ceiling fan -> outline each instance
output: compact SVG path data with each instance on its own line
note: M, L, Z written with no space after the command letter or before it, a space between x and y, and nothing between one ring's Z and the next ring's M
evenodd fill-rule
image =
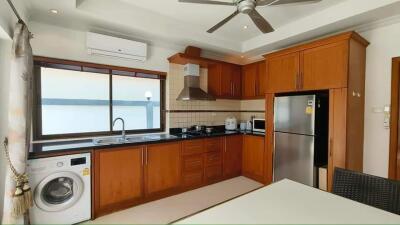
M186 3L208 4L217 5L221 5L234 6L237 8L235 12L223 20L207 31L208 33L212 33L221 27L237 15L241 13L249 15L252 20L255 24L260 30L261 32L265 33L269 33L274 31L274 29L267 20L256 11L256 7L261 6L271 6L288 4L297 3L315 3L323 0L234 0L231 2L225 2L210 0L178 0L179 2Z

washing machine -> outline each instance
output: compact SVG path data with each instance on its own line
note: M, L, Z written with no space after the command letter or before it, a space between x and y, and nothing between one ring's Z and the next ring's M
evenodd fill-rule
M89 152L84 154L79 154L28 160L28 173L31 186L33 191L34 205L30 212L30 216L31 224L74 224L89 220L91 219L91 157Z

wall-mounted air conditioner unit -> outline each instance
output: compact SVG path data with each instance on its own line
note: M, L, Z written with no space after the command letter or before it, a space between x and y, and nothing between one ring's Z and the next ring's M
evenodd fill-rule
M88 54L122 58L135 60L145 62L147 57L147 44L145 43L113 37L95 33L87 32L87 48Z

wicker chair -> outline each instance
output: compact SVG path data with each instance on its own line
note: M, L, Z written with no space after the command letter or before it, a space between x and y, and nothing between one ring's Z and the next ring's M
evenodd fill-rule
M368 205L387 211L400 215L400 182L379 177L369 175L361 173L338 168L336 168L334 174L332 193Z

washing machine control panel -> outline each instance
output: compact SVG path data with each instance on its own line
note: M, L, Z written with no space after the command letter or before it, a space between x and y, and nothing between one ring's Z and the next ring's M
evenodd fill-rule
M71 166L83 165L86 164L86 157L82 157L80 158L75 158L71 159Z

